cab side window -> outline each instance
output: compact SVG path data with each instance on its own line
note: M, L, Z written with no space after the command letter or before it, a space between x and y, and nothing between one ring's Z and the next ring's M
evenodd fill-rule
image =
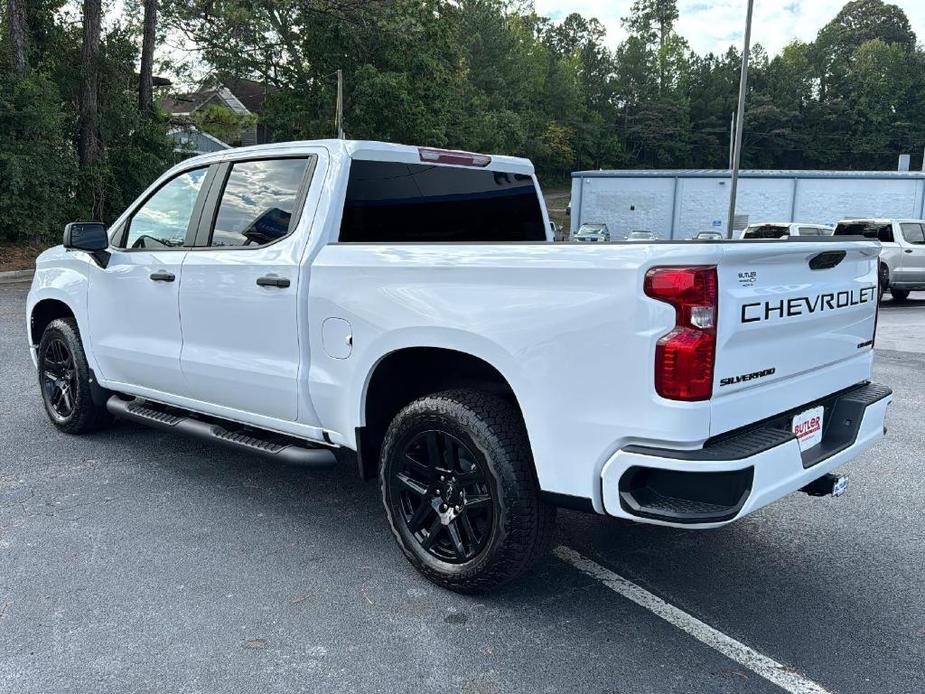
M906 242L917 245L925 245L925 232L923 232L923 225L919 223L901 223L901 231Z
M161 250L183 246L192 215L208 168L204 167L184 172L165 183L140 207L134 212L128 224L128 230L122 247L129 249Z
M235 162L232 166L222 193L209 245L213 247L259 247L287 236L292 229L293 218L300 200L300 193L308 162L307 157L282 159Z

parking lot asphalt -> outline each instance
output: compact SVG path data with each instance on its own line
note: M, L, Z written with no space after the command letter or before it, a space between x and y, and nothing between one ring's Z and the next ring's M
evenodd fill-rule
M463 597L434 587L410 568L388 532L375 484L359 482L349 462L326 472L276 466L226 449L125 423L91 436L69 437L55 431L44 415L24 336L25 285L0 286L0 692L425 692L768 692L780 689L552 554L530 576L493 595ZM925 690L925 490L922 480L925 445L925 293L904 305L883 302L875 377L895 390L887 440L846 467L851 487L840 499L793 495L729 527L709 532L679 531L560 511L558 541L814 682L836 692L921 692Z

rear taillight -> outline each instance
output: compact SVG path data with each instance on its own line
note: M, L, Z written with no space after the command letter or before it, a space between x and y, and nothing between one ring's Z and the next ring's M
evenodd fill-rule
M690 267L655 267L646 272L644 290L647 296L672 305L676 311L675 328L657 341L655 360L655 385L657 393L664 398L687 401L707 400L712 396L716 341L716 325L718 302L716 267L712 266L694 266Z

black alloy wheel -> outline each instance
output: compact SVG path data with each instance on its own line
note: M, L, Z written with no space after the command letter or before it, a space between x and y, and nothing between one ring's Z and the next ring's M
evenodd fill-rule
M80 434L96 431L109 425L112 421L112 416L106 409L104 402L94 402L94 377L88 365L76 321L72 318L61 318L51 321L44 331L37 347L37 374L44 406L51 422L59 429L70 434ZM99 388L98 396L106 393Z
M554 537L555 509L542 500L523 417L513 401L493 393L470 389L454 389L426 395L408 404L395 415L387 430L380 454L380 488L388 522L404 555L419 572L437 585L462 593L477 593L492 590L523 574L546 553Z
M493 523L493 505L491 487L479 458L459 439L444 431L428 430L412 436L404 446L402 460L390 479L394 517L402 519L411 535L426 552L444 562L455 564L471 561L483 550L491 534Z
M42 384L46 401L53 414L62 420L68 419L74 412L78 389L77 374L73 355L68 347L62 339L56 338L47 342L42 353L42 370L41 374Z

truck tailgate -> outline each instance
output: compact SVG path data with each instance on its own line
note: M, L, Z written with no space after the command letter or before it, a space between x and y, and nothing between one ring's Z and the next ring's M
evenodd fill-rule
M802 242L792 241L724 244L724 251L717 269L719 293L711 433L716 434L823 397L869 378L878 297L877 274L879 243L868 241L822 241Z

